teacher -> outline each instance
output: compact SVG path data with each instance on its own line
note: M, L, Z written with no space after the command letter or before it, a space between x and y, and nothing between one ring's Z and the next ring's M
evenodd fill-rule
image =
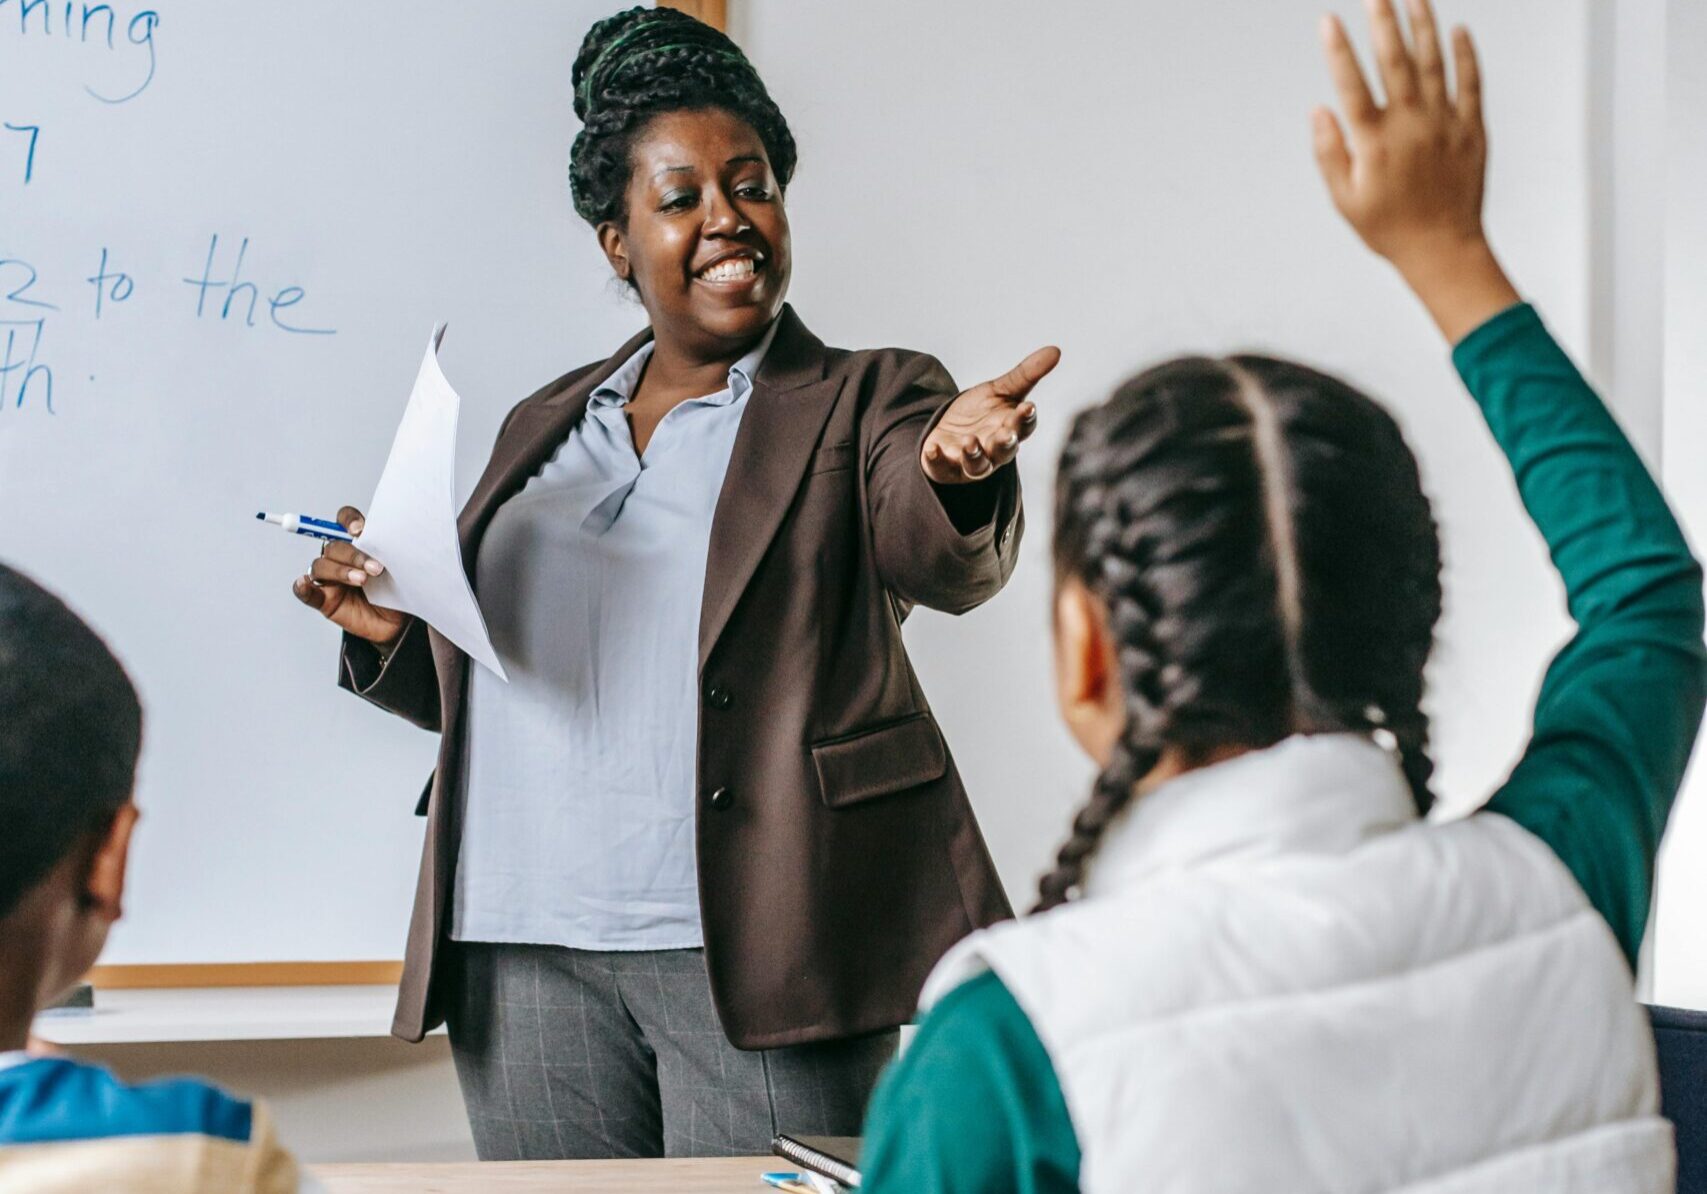
M427 625L367 602L361 586L383 567L347 544L329 545L294 593L345 631L341 685L442 736L437 770L423 801L428 827L393 1032L413 1041L444 1020L481 1159L764 1153L772 1133L857 1134L865 1101L933 964L957 939L1010 913L957 773L905 651L900 625L915 604L959 614L995 595L1012 572L1023 522L1014 454L1036 422L1027 394L1059 357L1040 349L1003 378L960 393L938 361L912 351L828 349L785 303L792 252L783 195L797 158L789 128L749 61L725 35L675 10L634 8L594 25L573 64L574 109L584 123L569 160L574 203L652 324L605 360L569 372L512 409L458 526L463 555L510 683L477 666Z

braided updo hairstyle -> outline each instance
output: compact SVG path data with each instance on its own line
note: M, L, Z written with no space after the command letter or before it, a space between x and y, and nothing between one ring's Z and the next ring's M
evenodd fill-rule
M573 66L574 111L584 124L571 149L569 174L576 213L593 225L627 218L624 199L631 172L630 149L651 118L665 112L712 108L725 110L751 126L762 141L779 186L786 189L796 166L796 147L786 121L746 56L725 34L677 9L636 7L597 22L585 36Z
M1222 360L1194 357L1168 361L1128 381L1105 403L1078 416L1062 454L1057 482L1054 549L1058 578L1076 577L1104 601L1117 650L1126 721L1114 753L1040 887L1038 911L1064 903L1075 893L1102 834L1168 747L1199 763L1220 747L1263 748L1294 734L1345 731L1370 733L1397 751L1419 811L1431 805L1423 674L1442 603L1438 532L1412 455L1395 421L1382 407L1345 383L1299 364L1253 354Z

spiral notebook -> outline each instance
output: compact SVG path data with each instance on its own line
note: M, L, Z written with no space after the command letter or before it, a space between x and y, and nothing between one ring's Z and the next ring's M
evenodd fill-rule
M801 1167L830 1178L846 1188L859 1188L861 1179L858 1164L860 1148L860 1137L792 1137L784 1134L775 1136L771 1145L773 1153Z

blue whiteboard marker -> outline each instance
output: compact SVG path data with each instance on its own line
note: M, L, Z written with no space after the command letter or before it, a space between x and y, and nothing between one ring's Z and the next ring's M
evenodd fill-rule
M279 526L289 532L335 542L352 542L355 537L338 522L289 513L276 514L257 512L256 519Z

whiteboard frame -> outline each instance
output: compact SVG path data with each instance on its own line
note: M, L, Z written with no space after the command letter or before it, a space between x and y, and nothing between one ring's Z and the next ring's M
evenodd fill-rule
M727 0L660 0L658 5L683 11L723 32L727 33Z

